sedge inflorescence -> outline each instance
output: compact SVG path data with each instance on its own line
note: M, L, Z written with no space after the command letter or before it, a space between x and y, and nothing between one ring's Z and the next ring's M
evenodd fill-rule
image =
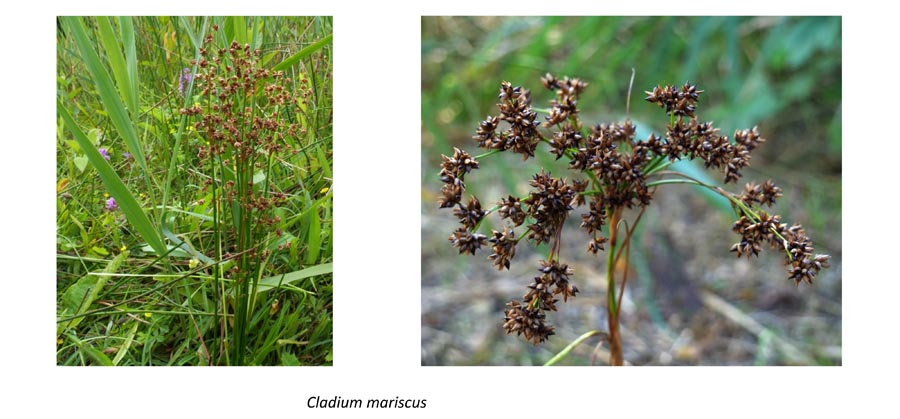
M230 247L239 251L248 250L250 257L256 257L256 250L247 247L255 245L255 240L246 240L242 235L258 236L254 231L266 232L263 226L274 226L281 220L271 210L284 204L287 198L284 193L266 187L268 182L255 183L253 178L262 175L268 180L274 156L293 151L291 144L298 137L299 125L284 121L289 109L298 103L288 87L290 83L283 72L262 68L259 63L259 51L233 41L225 48L215 48L213 34L208 34L200 51L200 60L191 63L198 68L196 75L184 74L180 80L180 88L191 81L200 101L180 112L186 115L199 118L192 127L206 141L198 147L198 158L202 161L213 161L213 171L218 169L220 185L212 186L221 190L226 209L238 204L240 210L234 213L241 219L239 225L254 225L252 231L236 232L236 245ZM267 250L260 255L265 258Z
M272 252L268 244L282 234L276 209L285 205L289 196L271 180L281 173L279 165L285 155L296 152L294 146L303 132L296 121L299 102L291 87L292 83L283 72L263 68L259 60L260 51L234 41L217 45L214 34L210 33L204 39L203 45L199 50L199 59L190 63L197 68L196 74L183 73L179 81L180 92L192 92L193 105L180 111L193 121L192 130L200 139L197 154L200 165L209 169L204 191L210 191L214 201L215 215L227 229L216 229L217 252L224 252L213 256L218 260L233 259L234 263L221 275L234 283L234 332L231 341L236 355L232 362L241 364L247 337L251 306L252 284L262 276Z
M583 208L580 227L588 234L587 251L596 255L609 243L610 219L618 220L624 209L643 208L650 204L656 185L652 182L673 173L665 170L674 160L701 159L706 167L722 171L725 183L735 183L742 177L741 170L750 164L751 152L764 142L757 128L736 130L731 138L722 135L712 122L701 122L696 114L699 98L705 92L689 82L679 86L657 86L647 92L645 100L662 108L669 118L664 136L652 134L645 140L635 140L635 125L629 120L584 127L579 116L579 97L589 84L577 78L559 78L547 73L541 80L544 87L556 93L542 122L538 117L528 90L505 81L501 83L497 106L500 114L488 117L477 126L473 140L487 152L481 158L504 151L520 154L524 161L533 156L542 142L557 159L567 158L569 168L582 176L573 180L554 176L543 168L528 181L531 189L527 195L502 197L487 211L473 194L465 199L467 175L481 166L479 160L460 148L454 148L452 156L443 156L439 175L443 185L438 202L440 208L450 208L461 224L448 239L459 252L474 255L480 248L490 246L492 253L487 257L498 270L510 269L518 242L524 238L536 244L549 243L549 256L540 262L537 275L521 299L512 300L506 306L503 328L538 345L555 333L546 320L546 311L556 311L560 297L565 303L580 291L571 281L575 271L559 259L563 223L576 208ZM719 187L703 184L693 179L683 179L719 192L731 201L738 219L733 228L742 238L730 249L739 256L757 255L764 244L784 250L789 279L810 284L821 269L828 266L828 256L815 254L810 239L799 224L788 227L778 215L770 215L759 207L773 205L783 191L772 182L748 183L741 194L732 194ZM479 230L483 218L494 211L506 222L502 230L483 235Z

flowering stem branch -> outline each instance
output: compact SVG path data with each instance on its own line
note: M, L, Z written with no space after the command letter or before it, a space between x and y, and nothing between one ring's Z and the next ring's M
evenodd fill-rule
M476 160L495 154L499 153L503 150L495 149L494 149L489 151L473 157Z
M664 179L647 183L648 187L666 184L690 184L703 187L713 191L726 198L746 216L755 222L759 222L760 218L752 209L748 207L740 200L720 187L707 184L680 172L674 171L667 171L663 172L659 172L660 175L665 174L670 174L680 176L686 179ZM770 227L770 231L783 242L787 241L774 227ZM786 247L784 249L788 256L788 260L794 261L794 257Z

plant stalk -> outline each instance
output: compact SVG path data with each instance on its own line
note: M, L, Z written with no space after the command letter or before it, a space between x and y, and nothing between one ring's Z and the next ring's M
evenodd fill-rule
M610 248L608 252L607 265L607 293L608 299L607 308L609 336L610 356L610 366L623 366L623 361L621 339L619 331L619 321L617 304L616 299L615 264L615 256L617 248L617 236L618 224L621 214L621 209L611 210L609 219L610 237Z

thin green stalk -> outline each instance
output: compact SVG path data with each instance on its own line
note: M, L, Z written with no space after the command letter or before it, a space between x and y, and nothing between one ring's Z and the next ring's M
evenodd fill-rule
M496 149L494 149L479 155L475 156L474 157L475 160L478 160L482 158L496 154L501 152L503 150Z
M551 366L555 364L567 356L573 349L586 340L593 336L598 335L606 335L602 332L597 330L592 330L582 335L573 341L562 350L545 363L543 366Z
M163 188L162 208L160 214L160 220L165 218L172 181L175 176L177 165L177 157L176 153L181 147L181 140L184 134L184 129L187 122L187 115L182 115L180 119L178 131L175 135L175 141L171 148L172 152L170 155L169 167L166 173L166 179ZM186 89L185 97L183 102L185 107L193 105L192 100L192 90L194 83L193 77ZM201 42L196 44L194 59L199 62ZM206 33L208 22L208 17L204 17L201 33ZM182 19L182 23L189 32L190 29L186 20ZM196 63L192 69L192 74L196 74L197 68ZM207 106L208 104L209 96L207 96Z
M666 173L680 176L686 179L664 179L646 183L648 187L669 184L689 184L706 188L726 198L746 216L755 222L759 222L760 218L752 209L748 207L740 200L720 187L713 186L700 181L682 173L675 171L666 172ZM770 227L770 231L783 242L787 240L773 227ZM787 248L784 248L789 260L793 260L793 256Z
M614 277L614 269L615 263L614 259L617 247L616 239L614 231L617 227L610 223L610 249L608 250L606 272L607 283L608 311L611 312L618 312L615 295L616 285ZM610 220L614 216L610 213Z

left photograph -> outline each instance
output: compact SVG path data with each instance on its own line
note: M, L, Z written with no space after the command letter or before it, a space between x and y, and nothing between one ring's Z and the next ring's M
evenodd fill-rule
M56 365L203 366L312 366L332 364L333 264L332 167L332 17L57 17L56 290Z

